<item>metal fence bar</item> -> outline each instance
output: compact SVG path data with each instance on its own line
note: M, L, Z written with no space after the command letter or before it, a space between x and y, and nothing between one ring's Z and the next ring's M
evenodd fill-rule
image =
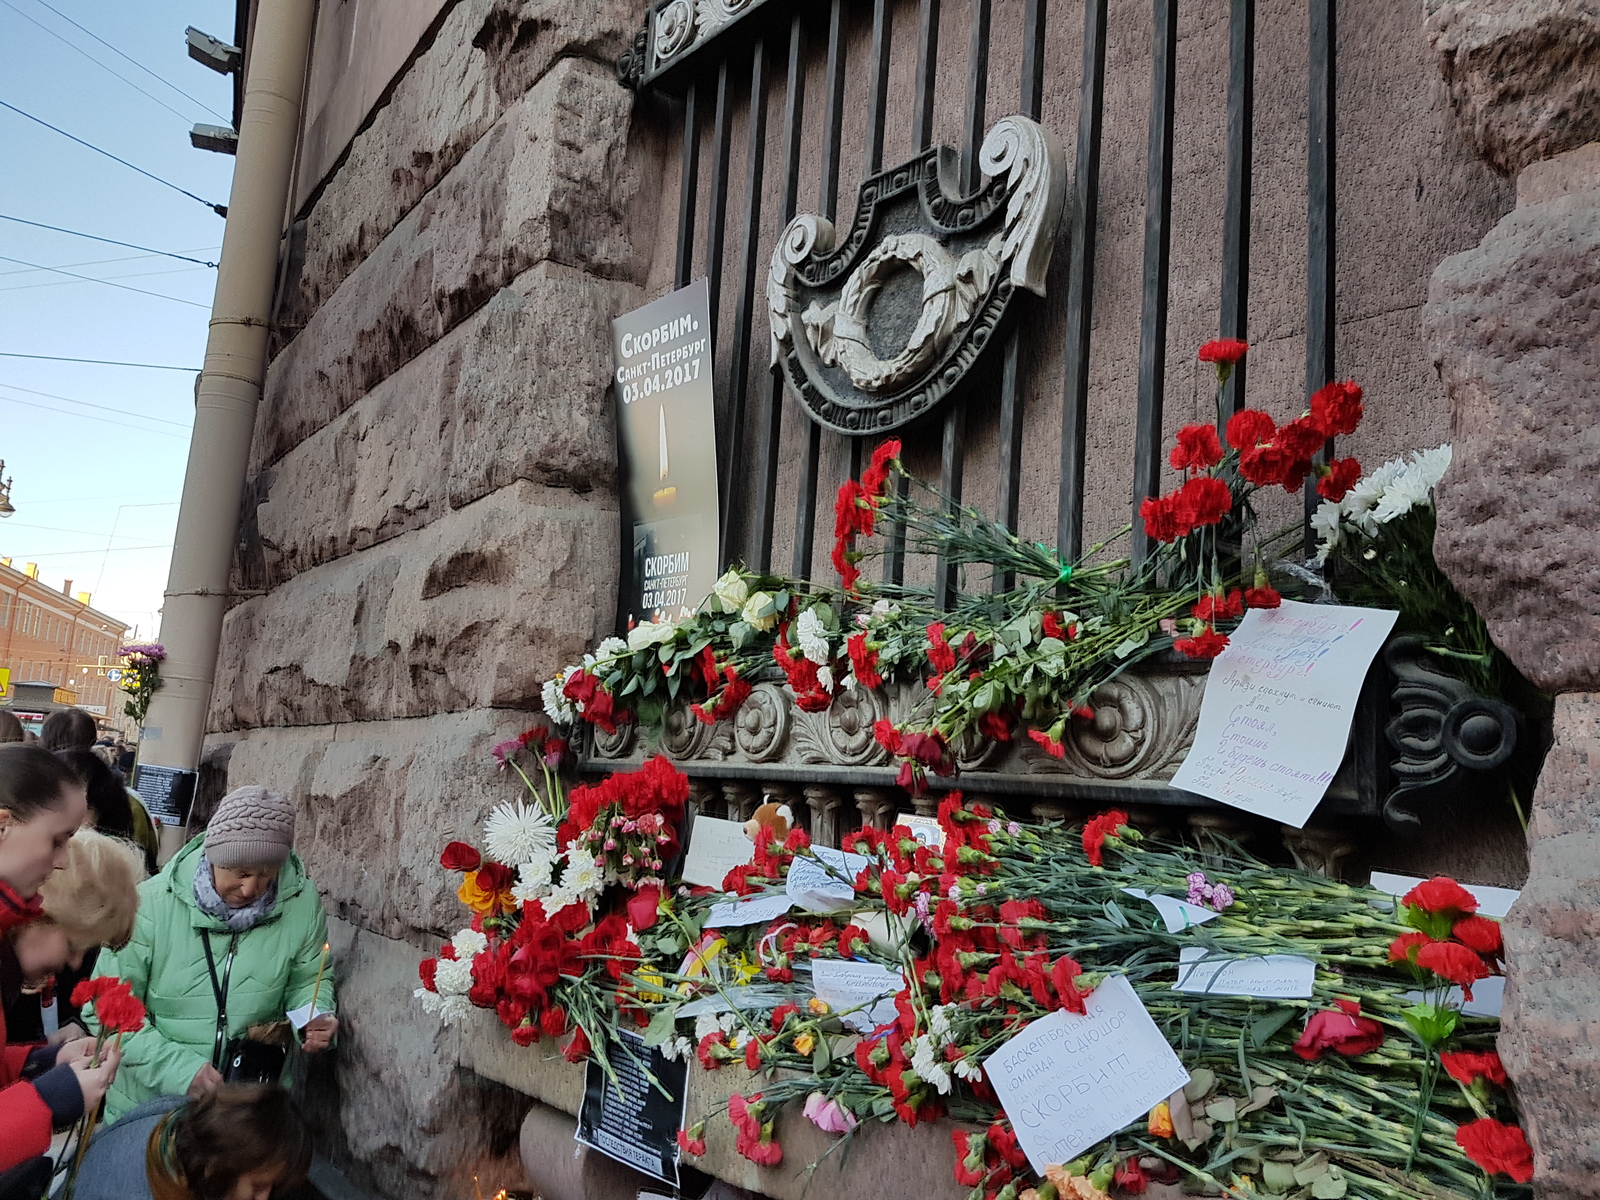
M991 11L991 0L971 0L971 16L969 28L968 71L964 120L964 141L961 157L963 186L968 193L975 189L980 176L977 159L986 115L987 74ZM947 498L947 511L954 512L962 498L968 401L961 399L948 405L944 420L940 472L940 489ZM935 605L942 611L951 607L959 587L959 566L941 557L936 573Z
M844 0L832 0L830 8L821 182L818 208L821 216L831 222L836 215L840 153L841 149L846 57L844 21ZM797 495L793 573L799 579L810 580L812 572L820 450L821 425L807 420L807 437Z
M1016 531L1019 521L1022 429L1025 401L1020 328L1012 328L1004 346L1001 372L996 515L1011 530ZM1044 62L1045 0L1025 0L1022 35L1023 43L1019 109L1020 114L1038 120L1042 107ZM997 570L992 577L992 587L996 592L1009 591L1014 584L1014 573Z
M1133 491L1133 560L1142 561L1150 547L1138 511L1140 501L1158 491L1161 459L1170 256L1173 139L1177 37L1177 0L1155 0L1152 76L1145 213L1145 235Z
M1308 193L1308 258L1307 285L1306 396L1335 378L1335 345L1336 115L1336 0L1310 0L1309 16ZM1308 557L1316 548L1309 520L1319 505L1314 473L1304 483L1304 548ZM1334 453L1331 439L1318 457L1324 462Z
M781 438L784 386L781 372L772 369L769 374L765 425L758 451L756 497L757 511L751 560L758 572L765 573L771 570L772 549ZM803 16L797 11L791 19L786 80L783 191L780 226L786 226L797 212L805 75L805 37Z
M1082 71L1072 206L1068 213L1071 229L1061 433L1061 465L1058 494L1057 547L1065 561L1074 562L1083 553L1083 523L1090 344L1097 231L1101 142L1106 58L1107 0L1085 0Z
M1248 341L1248 302L1253 140L1255 0L1231 0L1229 48L1227 180L1219 334L1224 338ZM1245 407L1247 359L1242 359L1233 367L1222 395L1223 420Z
M730 434L726 441L727 455L719 474L723 490L721 565L726 568L733 553L735 525L748 456L743 450L751 348L750 343L761 229L761 210L765 152L767 85L765 38L757 37L752 47L744 205L744 238L734 311L734 335L731 357Z
M720 298L726 228L727 181L730 152L731 127L728 109L729 63L723 59L718 67L713 128L713 154L710 184L710 201L707 217L707 250L706 265L708 281L711 349L716 354L718 328L720 321Z
M681 179L674 279L674 288L687 286L692 271L694 227L698 191L699 133L697 118L697 102L700 85L696 82L690 85L685 98L681 160Z

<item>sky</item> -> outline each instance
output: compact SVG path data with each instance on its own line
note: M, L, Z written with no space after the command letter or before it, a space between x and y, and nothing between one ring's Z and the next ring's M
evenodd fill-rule
M203 357L216 271L205 266L0 219L0 449L16 513L0 521L0 554L18 567L36 561L42 582L93 593L92 603L151 638L157 631L188 449L196 375ZM190 24L225 41L233 40L234 0L0 0L0 100L208 201L227 204L234 159L189 146L192 124L231 124L232 81L187 58L184 30ZM0 216L49 225L215 263L225 222L206 206L0 106ZM10 357L18 354L159 364L186 370L156 370ZM38 268L51 267L119 285L76 280Z

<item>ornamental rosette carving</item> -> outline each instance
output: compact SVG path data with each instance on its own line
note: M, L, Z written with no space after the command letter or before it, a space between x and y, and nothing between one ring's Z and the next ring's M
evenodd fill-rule
M1033 120L1013 115L991 126L977 158L984 181L969 195L958 184L959 156L949 147L932 148L861 183L851 224L842 230L815 214L800 214L781 232L769 261L768 292L772 361L815 421L844 434L883 434L918 418L961 389L1001 328L1013 318L1023 290L1042 296L1063 207L1066 171L1055 135Z
M759 763L776 761L782 757L788 744L791 715L794 711L792 698L779 686L771 683L758 683L732 718L735 745L740 755L749 761Z

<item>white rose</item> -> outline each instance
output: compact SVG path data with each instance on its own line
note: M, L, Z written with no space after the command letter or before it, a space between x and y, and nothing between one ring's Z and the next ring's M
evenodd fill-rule
M628 632L627 647L630 652L636 652L642 649L669 641L676 635L676 625L669 621L661 622L641 622Z
M713 594L719 602L722 613L739 613L749 597L748 583L736 569L731 569L716 581L713 587Z
M773 596L763 590L750 596L741 610L741 618L752 627L763 632L768 631L775 627L778 621L778 614Z

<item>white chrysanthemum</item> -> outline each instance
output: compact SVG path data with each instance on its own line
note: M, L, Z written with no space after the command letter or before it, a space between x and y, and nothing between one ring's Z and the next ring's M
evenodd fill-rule
M1369 510L1377 504L1384 492L1405 468L1405 459L1394 459L1386 462L1357 481L1341 502L1341 509L1347 517L1355 518Z
M452 942L459 958L468 962L488 947L488 939L482 932L469 928L460 931L453 937Z
M522 864L518 869L518 880L512 891L513 898L520 904L535 901L541 901L551 893L552 860L546 858Z
M1313 515L1310 522L1319 539L1316 561L1320 565L1324 563L1331 552L1341 541L1341 507L1336 503L1324 501Z
M435 992L419 986L413 992L414 997L420 1001L423 1011L428 1014L436 1016L440 1013L442 1005L441 997Z
M968 1058L963 1057L952 1064L954 1072L957 1076L970 1082L982 1081L983 1077L983 1071L980 1065Z
M817 665L827 664L832 656L829 643L827 630L815 607L807 609L801 613L796 623L797 644L806 658Z
M911 1060L911 1068L918 1077L935 1087L940 1094L949 1094L952 1087L952 1080L949 1072L930 1038L925 1035L916 1039Z
M1453 448L1448 442L1430 450L1416 452L1413 457L1416 466L1430 487L1436 487L1442 480L1453 461Z
M439 1016L445 1025L454 1025L467 1019L473 1011L473 1006L464 995L441 996Z
M718 1014L707 1011L703 1011L696 1017L694 1034L697 1043L709 1035L721 1032L721 1027L719 1023Z
M1431 485L1416 465L1412 464L1393 481L1372 511L1373 518L1380 524L1385 524L1411 511L1413 507L1431 505Z
M543 901L546 912L552 916L573 904L584 904L586 898L564 880L552 887Z
M931 1009L929 1013L929 1038L937 1045L942 1046L951 1040L951 1027L949 1019L950 1006L941 1005Z
M577 665L566 667L554 677L543 684L541 691L544 710L551 720L561 726L572 726L577 716L577 707L564 695L564 688L571 679L582 673L584 668Z
M471 989L473 982L470 960L453 960L440 958L437 963L435 974L435 987L440 996L464 995Z
M563 885L579 896L599 891L604 881L603 870L594 860L581 852L574 856L569 847L568 865L562 880Z
M485 849L489 858L504 864L519 864L552 859L555 853L555 828L548 814L538 807L515 801L497 806L485 821Z

